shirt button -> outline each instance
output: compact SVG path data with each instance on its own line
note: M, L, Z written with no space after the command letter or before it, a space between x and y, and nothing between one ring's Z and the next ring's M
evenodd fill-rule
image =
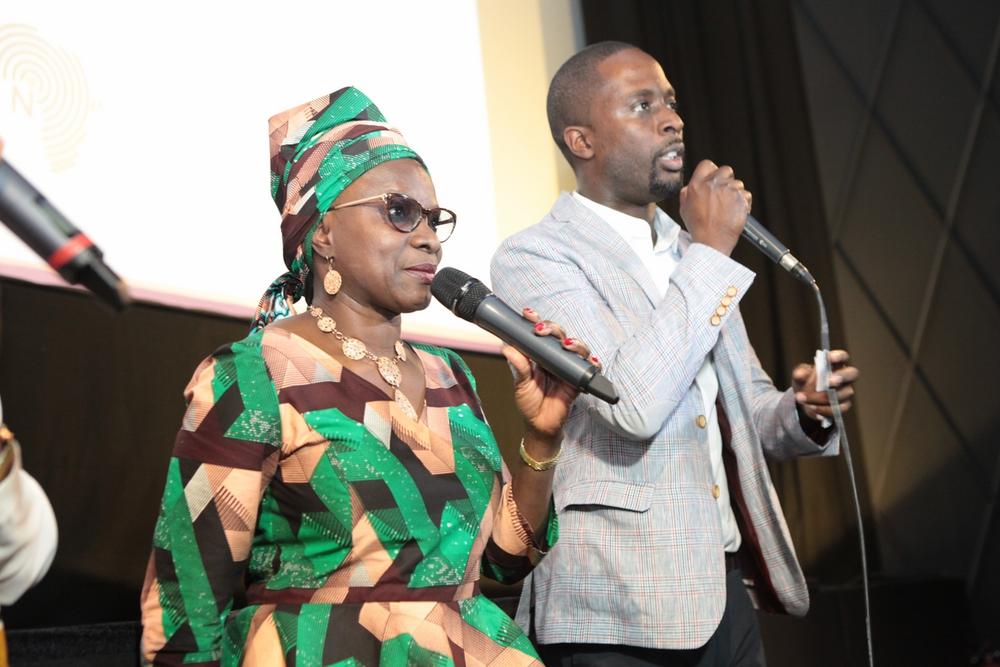
M719 498L721 494L721 489L719 485L715 484L712 488L712 494L715 499Z
M703 415L698 415L696 419L696 423L699 428L705 428L707 424L707 418Z

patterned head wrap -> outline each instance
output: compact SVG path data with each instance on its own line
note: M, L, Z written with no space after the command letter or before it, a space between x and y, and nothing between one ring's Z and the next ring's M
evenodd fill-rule
M398 130L388 125L382 113L366 95L356 88L348 87L270 117L269 122L270 145L271 194L282 216L281 225L284 261L289 270L274 281L262 297L252 323L255 330L279 318L294 314L293 304L304 295L306 279L312 263L312 239L321 219L341 192L366 172L388 160L412 158L424 165L421 159L408 145Z

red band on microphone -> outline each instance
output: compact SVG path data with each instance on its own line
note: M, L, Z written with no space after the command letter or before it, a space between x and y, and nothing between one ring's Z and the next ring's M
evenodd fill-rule
M52 268L58 271L82 252L88 248L93 246L93 242L82 233L79 233L68 240L48 257L47 262Z

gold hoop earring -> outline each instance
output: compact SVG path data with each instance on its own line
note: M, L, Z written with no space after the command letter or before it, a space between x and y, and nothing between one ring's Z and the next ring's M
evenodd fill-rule
M333 266L333 259L332 256L326 258L328 262L328 269L324 277L323 282L324 289L327 294L331 296L335 295L340 291L342 284L342 276Z

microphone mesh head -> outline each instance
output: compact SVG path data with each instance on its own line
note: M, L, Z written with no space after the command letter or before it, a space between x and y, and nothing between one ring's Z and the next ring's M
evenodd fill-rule
M477 309L484 299L491 294L491 290L484 284L476 279L472 279L463 295L456 301L454 312L463 319L472 322Z
M457 269L447 267L438 272L432 282L431 287L432 295L447 308L463 319L471 322L480 303L492 292L483 283Z

